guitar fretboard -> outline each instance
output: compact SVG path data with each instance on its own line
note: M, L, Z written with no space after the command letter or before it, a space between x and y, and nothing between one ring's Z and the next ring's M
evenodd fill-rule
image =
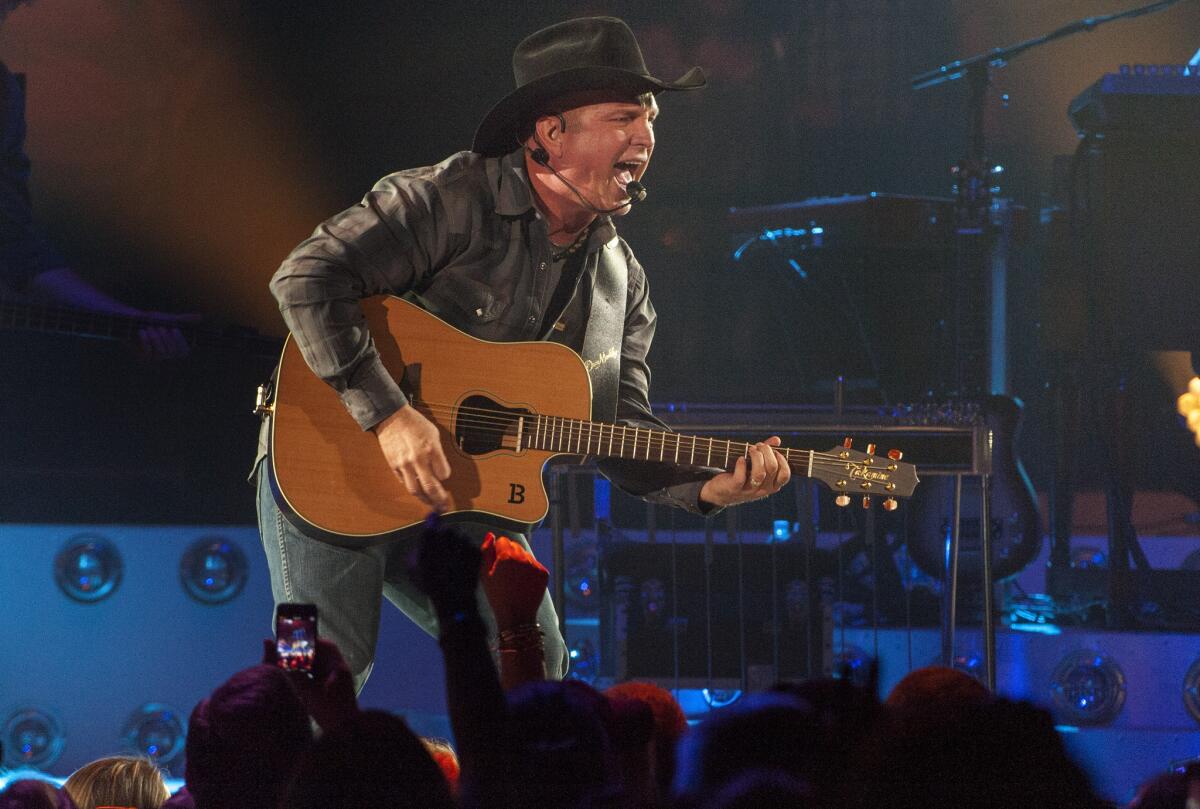
M562 453L666 462L690 466L732 469L738 458L746 456L752 444L744 442L694 436L652 429L540 415L524 419L521 428L521 442L523 447ZM793 468L811 474L813 451L778 448Z

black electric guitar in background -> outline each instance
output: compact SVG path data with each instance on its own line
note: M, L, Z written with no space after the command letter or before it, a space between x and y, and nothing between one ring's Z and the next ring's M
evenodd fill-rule
M9 294L0 285L0 330L22 331L75 336L75 337L136 343L141 330L154 327L174 329L180 332L192 350L214 347L233 348L250 356L266 358L277 356L283 340L264 336L248 328L215 324L209 321L193 323L97 312L63 305L40 302Z
M992 197L995 174L986 160L967 160L955 167L957 257L949 289L953 291L953 311L947 327L942 383L933 400L900 408L896 415L913 423L949 426L986 425L992 432L992 468L988 489L993 580L1001 581L1017 574L1039 554L1042 540L1041 519L1032 487L1014 448L1023 403L1004 393L1003 306L994 306L995 297L1006 293L992 285L1003 278L1013 224L1013 210ZM910 503L908 527L909 548L913 561L930 576L943 577L953 519L954 478L939 477L928 479ZM969 478L964 482L960 516L959 574L964 581L979 581L982 571L979 479Z

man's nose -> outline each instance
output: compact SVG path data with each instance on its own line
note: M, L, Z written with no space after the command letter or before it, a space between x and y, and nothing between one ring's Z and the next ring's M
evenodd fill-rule
M655 144L655 138L653 128L649 121L642 119L636 127L634 127L631 137L631 144L644 147L648 150L652 150Z

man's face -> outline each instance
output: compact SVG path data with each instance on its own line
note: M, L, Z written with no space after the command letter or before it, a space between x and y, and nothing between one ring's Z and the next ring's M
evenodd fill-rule
M646 105L637 100L600 102L576 107L564 113L567 126L562 135L562 154L555 162L558 170L598 209L615 208L628 198L624 185L633 180L639 180L644 175L655 146L654 122L658 114L657 102L650 96ZM627 205L613 213L620 215L629 211Z

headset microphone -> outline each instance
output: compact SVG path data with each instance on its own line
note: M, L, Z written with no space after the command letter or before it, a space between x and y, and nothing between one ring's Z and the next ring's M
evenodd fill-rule
M541 145L529 151L530 159L548 169L566 185L585 206L597 214L604 215L615 212L633 203L643 201L647 194L645 187L638 181L632 180L625 185L625 190L630 200L609 209L601 209L592 204L581 192L550 164L549 152Z

